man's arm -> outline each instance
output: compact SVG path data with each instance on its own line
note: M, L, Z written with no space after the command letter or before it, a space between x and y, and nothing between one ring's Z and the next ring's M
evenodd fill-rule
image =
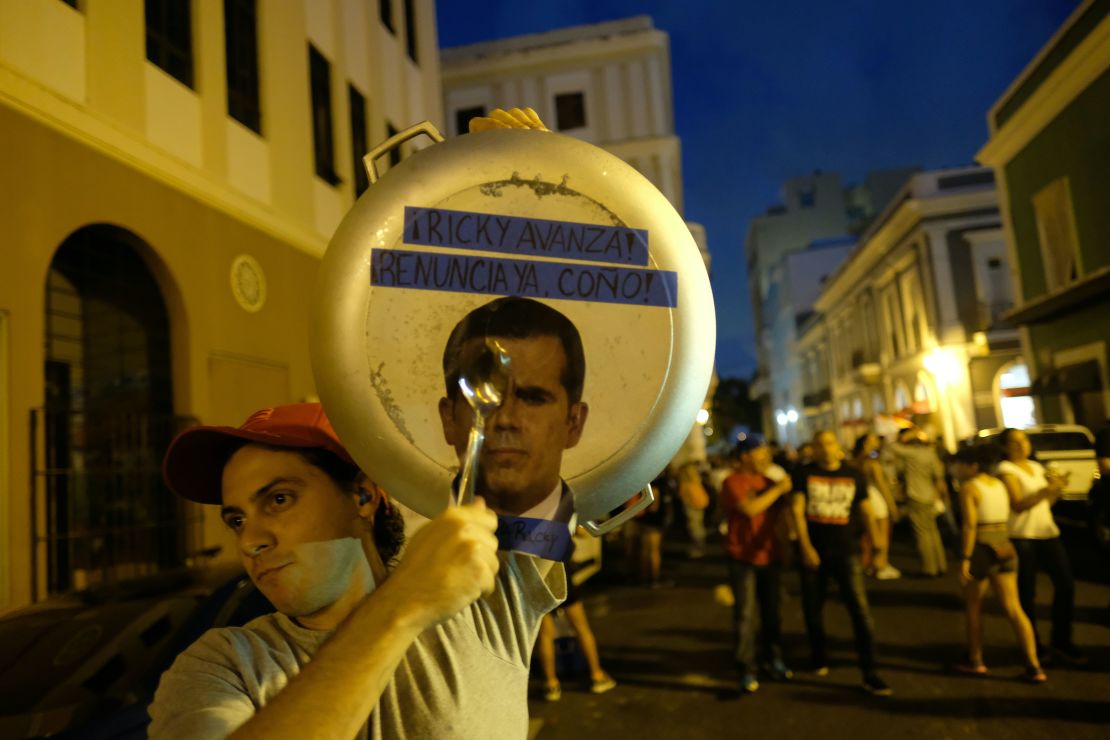
M799 545L804 563L808 568L815 569L820 566L820 558L811 542L805 517L805 494L796 491L793 495L792 507Z
M940 459L939 455L934 453L933 460L933 477L934 483L939 499L945 503L949 503L949 493L944 466Z
M910 448L900 442L895 441L890 443L889 447L893 461L895 471L901 482L903 496L908 495L904 480L907 470L907 459L912 453Z
M277 696L230 736L235 739L287 737L293 727L298 738L338 738L355 736L373 710L406 651L423 630L452 616L484 593L492 592L498 566L495 516L479 498L473 505L450 508L415 534L397 570L353 612L296 677Z
M738 508L746 516L753 517L767 510L785 494L789 493L793 487L791 480L788 476L783 480L773 484L753 497L749 495L739 501Z
M975 545L978 510L978 493L973 481L967 480L960 485L959 492L962 515L961 562L960 578L962 583L967 584L972 580L970 572L970 559Z

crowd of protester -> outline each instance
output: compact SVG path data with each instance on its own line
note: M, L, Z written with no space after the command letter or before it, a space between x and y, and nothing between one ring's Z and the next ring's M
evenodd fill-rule
M1087 660L1072 638L1075 583L1051 508L1066 487L1067 478L1037 463L1025 432L1009 428L997 440L966 444L951 456L923 429L910 426L887 438L869 430L846 451L835 433L823 431L795 449L747 434L729 456L667 469L652 484L657 501L622 531L629 582L653 589L673 584L661 575L663 537L685 529L691 560L705 555L707 530L721 533L728 571L727 600L732 609L733 657L741 691L758 692L761 680L789 681L802 666L815 677L829 674L823 614L829 582L833 581L851 621L862 688L875 697L894 693L878 672L874 621L868 599L867 579L892 580L904 576L889 560L893 524L907 518L917 554L916 578L957 578L965 601L966 651L954 669L974 676L989 673L983 659L982 610L987 591L992 590L1013 630L1024 680L1037 684L1048 680L1043 666L1052 662L1083 664ZM793 570L798 574L809 655L789 660L784 651L780 599L783 572ZM1044 571L1053 586L1050 639L1041 642L1035 617L1037 573ZM601 670L594 656L590 672Z
M810 668L817 676L828 673L822 612L827 582L834 579L852 623L863 688L876 696L893 693L876 672L874 625L867 599L865 575L885 580L902 576L889 562L890 525L905 513L911 525L922 577L939 578L948 574L948 558L938 522L951 532L959 563L958 575L966 603L967 650L958 670L979 675L988 672L982 656L982 601L990 585L1014 631L1028 682L1041 683L1048 679L1041 665L1051 659L1080 665L1086 658L1073 641L1074 579L1052 510L1068 480L1034 460L1029 439L1021 430L1007 429L997 443L979 442L962 447L955 455L943 455L925 430L909 426L888 441L871 431L860 436L847 456L833 432L821 431L794 453L749 435L738 447L732 474L723 480L719 500L728 522L726 545L733 595L735 658L742 690L757 691L759 673L781 681L791 675L782 654L778 599L779 573L793 553L800 575L804 620L810 648ZM1051 634L1047 644L1039 641L1035 617L1037 572L1045 571L1053 585ZM775 461L789 473L787 479L768 470ZM958 496L960 525L956 521L952 492ZM756 613L761 628L756 640Z

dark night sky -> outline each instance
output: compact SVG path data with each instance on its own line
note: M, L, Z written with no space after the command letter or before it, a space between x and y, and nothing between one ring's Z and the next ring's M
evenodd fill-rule
M742 248L750 219L778 201L783 180L819 169L839 172L845 184L860 181L869 169L908 165L932 168L970 163L987 138L986 112L1076 7L1078 0L949 0L894 2L875 0L753 2L748 0L555 0L547 3L441 0L437 5L440 46L445 47L644 14L670 35L676 128L682 143L686 218L705 224L713 258L712 277L718 317L717 370L722 377L749 376L755 368L753 330Z

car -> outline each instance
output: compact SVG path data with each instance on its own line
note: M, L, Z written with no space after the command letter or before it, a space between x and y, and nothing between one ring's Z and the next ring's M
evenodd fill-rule
M136 740L147 737L148 708L160 676L177 655L209 628L240 625L275 609L238 568L214 568L207 570L177 570L138 580L52 598L0 618L0 738L51 737L88 740Z
M1103 475L1102 479L1095 484L1091 491L1089 500L1090 510L1090 529L1095 542L1101 552L1110 557L1110 475Z
M1030 440L1033 451L1032 457L1050 470L1056 470L1059 474L1067 476L1067 483L1060 501L1067 502L1086 502L1091 488L1100 477L1094 447L1094 437L1088 428L1079 425L1043 424L1028 427L1023 430ZM977 441L987 440L997 442L1004 429L988 429L978 432Z

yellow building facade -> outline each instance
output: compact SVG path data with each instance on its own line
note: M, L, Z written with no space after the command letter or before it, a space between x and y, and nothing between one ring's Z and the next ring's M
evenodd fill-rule
M236 424L258 407L312 398L315 392L307 354L308 308L317 265L331 234L363 186L357 163L370 145L415 122L442 119L434 3L430 0L292 0L203 0L143 3L138 0L0 0L0 424L0 614L55 593L153 574L196 558L198 550L223 545L220 559L233 556L215 514L182 509L157 479L157 460L173 432L192 422Z

